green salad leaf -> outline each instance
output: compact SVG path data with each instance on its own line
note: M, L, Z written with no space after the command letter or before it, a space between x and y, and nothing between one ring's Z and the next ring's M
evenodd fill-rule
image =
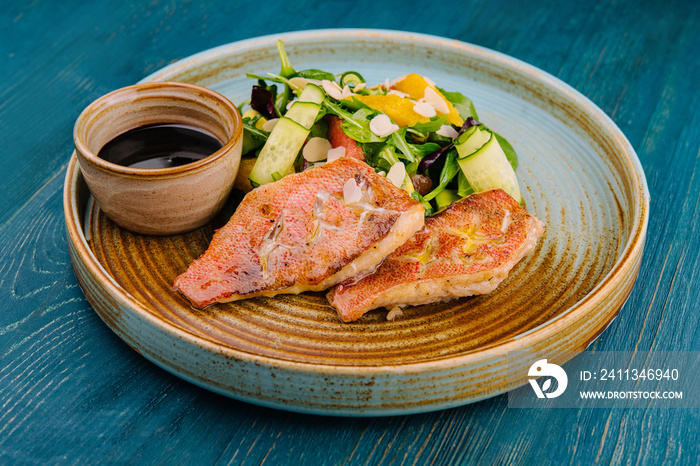
M466 120L470 116L477 120L478 118L476 110L472 102L469 98L458 92L449 92L439 88L438 89L452 104L459 112L461 117Z

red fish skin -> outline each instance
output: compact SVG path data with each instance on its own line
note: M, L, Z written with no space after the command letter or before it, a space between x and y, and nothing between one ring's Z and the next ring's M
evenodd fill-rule
M502 190L492 190L472 195L453 204L441 213L426 219L424 228L386 258L376 272L355 282L351 280L340 283L327 294L329 301L336 308L342 320L348 322L356 320L372 309L386 306L424 304L464 296L489 292L496 288L518 261L532 250L543 229L542 223L523 208L510 196Z
M363 149L357 145L356 141L346 135L341 127L343 120L337 116L328 114L325 118L329 128L328 133L328 138L333 149L341 146L345 148L345 156L354 158L365 162L365 157Z
M255 296L272 296L283 292L320 291L348 277L329 283L329 279L388 235L402 216L410 213L417 223L404 233L405 238L391 249L397 247L423 226L422 211L420 204L364 163L350 157L343 157L331 163L293 175L289 175L276 182L261 186L248 193L226 225L216 231L206 252L190 264L188 270L176 278L173 286L181 292L197 307ZM351 177L363 188L363 203L344 204L343 186Z

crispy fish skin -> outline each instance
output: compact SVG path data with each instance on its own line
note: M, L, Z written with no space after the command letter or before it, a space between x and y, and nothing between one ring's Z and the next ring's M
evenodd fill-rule
M492 190L472 195L453 204L441 213L426 219L424 228L386 258L376 272L357 281L349 280L338 285L327 294L329 301L337 310L342 320L348 322L356 320L374 308L424 304L491 292L506 278L510 270L526 255L532 251L543 232L543 223L524 209L510 196L502 190Z
M227 224L216 231L206 252L191 263L187 271L176 278L173 286L198 307L204 307L215 302L227 302L250 297L323 290L351 277L374 269L384 257L402 244L424 225L424 211L421 205L365 163L354 158L344 157L333 162L297 174L289 175L276 182L260 186L246 195ZM352 178L362 191L362 200L348 204L344 203L343 186Z

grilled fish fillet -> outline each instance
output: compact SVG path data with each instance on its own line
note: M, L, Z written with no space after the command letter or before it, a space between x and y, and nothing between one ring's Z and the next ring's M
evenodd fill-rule
M328 299L337 310L342 320L347 322L356 320L370 310L375 308L425 304L459 297L490 293L503 281L518 261L534 249L537 240L543 232L543 223L530 214L503 190L492 190L472 195L455 203L444 211L426 220L424 228L386 258L376 272L357 280L349 280L338 285L328 293Z
M176 278L174 286L198 308L216 302L233 301L250 297L323 290L349 278L371 271L390 253L402 244L424 225L424 209L419 203L363 162L349 157L343 157L333 162L297 174L289 175L276 182L258 187L246 195L227 224L215 233L207 251L190 265L187 271ZM344 186L351 178L361 190L362 198L355 202L345 203Z

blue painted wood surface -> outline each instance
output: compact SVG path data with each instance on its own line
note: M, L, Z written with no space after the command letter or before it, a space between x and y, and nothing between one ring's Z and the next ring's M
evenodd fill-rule
M438 7L379 1L366 5L350 1L242 2L214 1L55 1L0 2L0 348L0 464L41 463L344 464L594 464L697 464L700 453L700 413L696 410L671 409L509 410L506 396L441 412L393 418L345 419L293 414L249 405L210 393L166 373L132 351L102 323L86 301L74 277L67 255L62 206L63 177L72 149L72 126L80 111L97 96L135 82L170 62L218 45L263 34L330 27L364 27L413 31L443 36L481 45L523 60L564 80L600 106L620 127L635 148L646 173L652 198L647 248L637 284L621 314L594 344L598 351L700 351L700 3L695 1L636 2L629 0L516 2L507 0L457 2Z

